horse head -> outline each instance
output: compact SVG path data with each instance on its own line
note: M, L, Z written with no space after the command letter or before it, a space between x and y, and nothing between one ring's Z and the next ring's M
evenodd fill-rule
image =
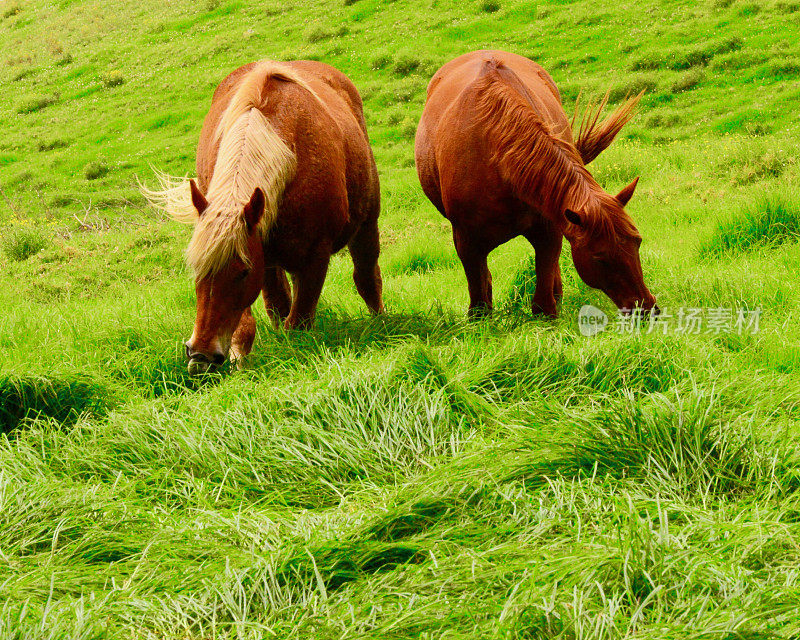
M249 202L242 207L241 215L234 218L239 227L215 229L211 220L204 228L204 217L210 206L194 182L190 182L192 201L198 213L198 225L188 251L191 263L193 251L202 254L207 251L209 241L217 247L234 242L234 249L217 253L215 262L194 263L197 304L196 318L192 335L185 344L189 373L196 376L218 368L228 356L233 334L243 314L258 297L264 278L264 262L261 236L257 228L265 207L265 196L260 188L256 188ZM232 238L223 238L222 234L230 234Z
M564 214L568 223L565 234L571 245L573 261L580 277L587 285L602 290L623 312L638 308L658 314L656 299L645 285L639 253L642 238L631 219L624 209L634 193L638 178L614 197L604 193L593 201L592 210L578 211L566 209Z

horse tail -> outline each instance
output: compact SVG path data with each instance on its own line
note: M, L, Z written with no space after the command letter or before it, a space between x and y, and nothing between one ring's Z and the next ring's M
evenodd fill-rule
M152 189L139 181L139 188L140 192L151 206L164 212L177 221L188 224L194 224L198 218L198 213L192 201L189 182L189 178L172 176L153 168L157 180L159 184L158 188Z
M632 118L644 92L644 91L627 100L621 105L607 118L601 123L599 122L600 114L607 104L609 97L608 91L597 107L590 103L584 111L579 127L575 129L579 108L579 100L575 106L575 110L571 124L576 137L575 145L585 165L592 161L611 144L620 131Z

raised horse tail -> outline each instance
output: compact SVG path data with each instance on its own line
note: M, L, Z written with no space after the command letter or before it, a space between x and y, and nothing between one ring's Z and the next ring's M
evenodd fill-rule
M575 134L575 145L585 165L592 161L611 144L620 131L632 118L639 102L644 94L644 90L637 95L628 99L600 124L599 120L601 113L607 104L609 97L608 91L598 105L589 104L585 109L578 128L576 130L579 108L579 99L576 103L571 125Z

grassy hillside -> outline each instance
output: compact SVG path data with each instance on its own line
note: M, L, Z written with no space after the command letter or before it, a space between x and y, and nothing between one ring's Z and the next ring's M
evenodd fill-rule
M0 639L81 638L791 638L800 635L799 479L800 255L800 136L800 3L789 0L677 2L366 0L145 2L7 0L0 4L0 489ZM259 332L249 371L189 380L181 346L194 318L194 291L181 254L191 231L146 208L135 183L152 179L151 165L175 174L193 174L195 143L214 87L233 67L263 57L320 59L347 72L361 91L383 184L382 259L388 315L371 320L354 290L348 256L335 257L324 289L318 324L309 333L272 330L258 307ZM642 252L647 284L673 319L666 332L584 338L577 332L578 309L589 302L614 315L609 300L582 284L564 254L565 299L558 322L532 321L527 296L532 290L531 248L517 239L490 256L498 311L488 321L466 323L467 290L446 223L421 194L413 167L413 138L429 77L442 63L468 50L489 47L515 51L536 59L553 74L569 112L577 97L647 91L638 116L590 169L611 193L641 175L630 210L645 239ZM760 331L682 334L673 330L680 307L762 310Z

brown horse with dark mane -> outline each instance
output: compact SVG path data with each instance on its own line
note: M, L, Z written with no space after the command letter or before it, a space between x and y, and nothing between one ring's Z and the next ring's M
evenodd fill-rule
M559 262L563 236L570 242L574 264L580 277L590 286L604 291L620 309L655 308L655 299L644 283L639 253L642 238L624 209L634 192L638 178L614 197L602 190L585 166L607 147L630 118L641 95L626 102L602 123L598 123L602 103L596 111L588 110L575 141L556 86L541 66L522 56L500 51L477 51L462 56L441 67L429 83L427 100L416 138L416 164L422 187L429 199L451 223L456 250L466 273L470 298L470 315L482 315L492 308L491 276L486 261L492 249L522 234L535 248L536 283L532 311L555 318L562 290Z
M202 129L196 157L197 181L162 177L162 190L143 190L150 202L168 211L174 218L196 224L186 255L196 279L197 312L193 335L185 344L191 373L202 373L223 362L229 354L234 360L250 352L255 334L255 321L249 308L261 292L270 316L284 320L287 328L304 327L312 323L332 254L348 245L353 260L355 287L373 313L383 312L381 276L378 265L380 192L377 170L367 136L361 98L347 76L323 63L308 61L284 62L261 61L243 66L227 76L217 88ZM292 295L285 273L292 275Z

